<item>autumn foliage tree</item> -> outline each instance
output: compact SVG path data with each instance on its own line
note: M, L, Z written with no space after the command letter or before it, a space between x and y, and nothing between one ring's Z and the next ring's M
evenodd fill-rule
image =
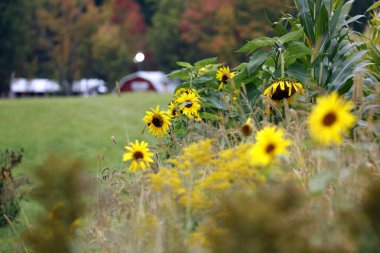
M289 6L290 1L285 1L271 0L267 1L251 0L198 0L194 1L187 1L186 10L182 16L181 23L181 40L190 45L193 45L193 50L199 52L203 55L211 54L219 56L221 60L231 64L236 64L238 56L233 53L233 48L237 48L247 40L263 35L268 31L268 27L267 16L277 15Z
M122 34L124 38L132 48L134 51L140 50L145 47L145 39L146 27L144 21L144 17L140 10L140 6L133 0L115 0L113 3L112 9L111 24L120 26Z

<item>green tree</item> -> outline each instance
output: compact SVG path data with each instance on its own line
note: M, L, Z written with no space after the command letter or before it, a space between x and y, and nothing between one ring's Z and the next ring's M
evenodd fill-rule
M86 9L86 2L79 0L67 0L63 1L57 0L42 0L40 8L37 11L37 15L39 34L39 42L43 49L48 51L47 64L54 68L54 76L57 77L60 84L64 89L66 93L70 93L72 81L79 76L79 61L78 46L81 42L77 36L78 23Z
M180 21L184 8L184 1L180 0L162 0L159 4L156 12L153 18L152 25L148 33L149 48L151 49L156 62L157 62L159 68L167 71L176 68L176 62L182 59L187 60L183 52L187 50L179 39L180 35Z
M0 96L4 96L8 93L11 74L13 71L17 74L22 73L25 61L29 52L31 51L32 45L34 42L29 39L32 37L33 32L30 28L34 6L33 1L23 0L2 0L0 3L0 50Z
M140 8L144 17L144 21L147 26L151 26L152 24L152 19L156 11L160 1L152 0L136 0L136 1L140 6Z
M132 63L133 54L125 41L121 31L121 27L110 23L106 23L99 28L92 38L93 49L94 65L96 69L98 76L106 80L109 84L109 86L113 86L117 80L118 80L123 76L128 73L131 67Z
M86 11L82 15L76 26L75 32L75 36L78 40L78 45L77 49L78 57L78 66L76 76L76 78L105 78L103 71L99 71L98 65L95 59L95 55L94 49L95 45L93 37L97 34L99 29L101 28L103 24L108 22L109 15L108 10L110 9L110 5L106 4L102 6L98 6L90 1L86 6Z

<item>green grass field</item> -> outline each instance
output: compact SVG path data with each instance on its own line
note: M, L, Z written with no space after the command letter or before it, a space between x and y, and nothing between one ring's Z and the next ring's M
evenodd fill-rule
M85 98L81 97L67 98L32 98L12 100L0 100L0 149L12 149L22 147L25 151L22 163L14 171L17 176L27 176L33 167L43 162L50 152L61 152L71 154L86 161L90 170L96 173L99 169L99 157L105 157L100 166L121 169L126 167L122 161L123 147L129 140L133 141L136 139L145 140L154 145L157 141L146 130L143 135L144 124L142 120L146 110L157 105L166 106L171 96L170 94L144 93L131 93L121 96L111 95ZM0 252L12 252L11 242L17 238L11 228L0 228ZM22 205L28 218L37 211L32 203L23 201ZM19 224L15 223L16 229L22 230L25 218L21 214ZM111 136L116 136L117 146L112 142Z

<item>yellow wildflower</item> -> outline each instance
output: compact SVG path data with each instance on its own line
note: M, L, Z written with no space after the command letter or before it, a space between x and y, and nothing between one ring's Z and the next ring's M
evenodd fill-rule
M127 161L132 160L130 167L129 166L130 171L143 170L141 171L147 170L145 169L149 167L149 163L152 163L153 161L152 159L153 153L150 152L147 143L143 141L142 140L140 144L136 139L135 143L130 143L130 145L125 146L125 149L128 150L124 155L123 157L123 161Z
M146 111L146 115L143 119L144 121L148 126L150 132L157 137L161 137L168 131L169 127L171 124L169 117L167 116L167 112L161 111L160 110L159 106L157 106L156 109L151 108L151 111Z
M218 89L219 90L221 90L223 87L225 83L226 85L227 80L231 79L235 76L235 72L230 72L230 68L228 67L220 67L216 74L216 78L220 81L221 81L220 85Z
M283 137L283 132L281 129L277 129L273 126L268 126L263 129L256 134L256 143L252 147L249 152L252 160L251 160L253 165L266 166L274 160L278 155L287 153L287 148L291 142Z
M195 93L188 93L184 92L181 96L176 99L176 104L177 102L182 113L188 117L188 118L193 119L198 112L200 110L201 106L199 102L198 98Z
M344 101L344 99L340 98L337 93L334 92L327 96L318 98L316 106L313 109L310 115L308 120L308 124L311 136L316 140L324 144L334 143L339 144L342 142L342 134L346 133L355 123L355 117L350 111L353 107L352 103Z

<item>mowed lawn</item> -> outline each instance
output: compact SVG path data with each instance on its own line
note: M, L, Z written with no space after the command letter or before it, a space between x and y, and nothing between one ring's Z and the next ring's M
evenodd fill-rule
M21 147L25 150L23 160L20 166L15 169L16 176L28 176L33 167L44 162L49 153L57 152L63 155L68 154L85 160L90 170L94 173L99 173L103 167L109 167L113 169L124 169L128 166L122 162L123 147L128 141L141 140L146 140L152 145L157 144L156 140L147 130L142 134L144 127L143 119L146 110L157 105L165 107L170 99L172 94L144 93L130 93L121 96L111 95L94 97L46 98L30 98L10 100L0 100L0 149L12 149ZM13 231L9 227L0 229L0 252L12 252L10 245L11 241L17 239ZM32 216L35 211L34 205L24 200L22 204L27 216ZM21 214L19 218L20 224L15 224L17 229L24 229L24 219ZM116 146L112 141L112 135L117 140Z
M0 148L12 149L22 147L25 151L25 155L20 170L25 171L31 166L41 163L50 152L64 152L72 154L89 162L91 166L97 164L99 155L104 156L105 160L104 165L120 168L123 146L128 140L132 141L136 139L147 140L153 144L156 140L147 130L142 134L144 127L143 119L146 110L157 105L165 108L170 98L171 94L145 93L131 93L121 96L111 95L85 98L81 97L61 98L34 98L11 100L0 100ZM117 140L117 146L111 141L112 135Z

